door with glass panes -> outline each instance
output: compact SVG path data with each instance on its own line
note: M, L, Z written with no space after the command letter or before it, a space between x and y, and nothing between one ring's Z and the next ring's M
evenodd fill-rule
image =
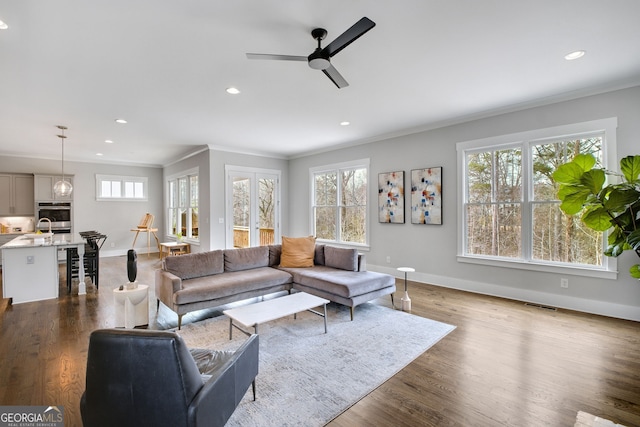
M263 246L280 242L279 219L279 171L249 169L241 168L227 168L227 180L226 239L226 247L242 248L256 246Z

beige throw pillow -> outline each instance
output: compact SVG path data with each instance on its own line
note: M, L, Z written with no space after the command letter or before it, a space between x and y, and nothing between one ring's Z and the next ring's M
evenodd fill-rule
M314 267L315 240L314 236L295 238L282 236L282 250L280 263L280 267L288 267L292 268L303 267Z

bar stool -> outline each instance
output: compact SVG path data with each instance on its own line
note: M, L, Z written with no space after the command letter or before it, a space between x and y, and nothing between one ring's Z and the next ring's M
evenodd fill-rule
M99 252L107 236L97 232L92 231L90 232L80 232L80 234L87 242L85 245L84 264L85 276L91 278L93 284L98 288L99 286ZM67 248L67 263L66 267L67 277L67 284L68 294L71 290L72 280L79 277L79 256L76 248Z

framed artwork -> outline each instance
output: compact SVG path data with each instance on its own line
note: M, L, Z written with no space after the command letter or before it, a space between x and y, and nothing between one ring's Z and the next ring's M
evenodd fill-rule
M378 178L378 214L380 223L404 223L404 171L379 173Z
M434 168L416 169L411 171L411 224L442 224L442 167L432 167Z

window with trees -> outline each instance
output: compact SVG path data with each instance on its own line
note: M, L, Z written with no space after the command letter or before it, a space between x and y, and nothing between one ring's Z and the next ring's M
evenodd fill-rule
M368 245L368 225L367 204L369 159L352 162L332 165L311 169L312 197L311 206L313 234L320 240L346 244L363 245Z
M195 240L199 240L199 222L198 205L199 201L198 184L198 170L193 170L177 176L170 177L167 182L167 206L168 211L167 216L168 222L167 227L170 235Z
M592 153L605 168L606 160L615 159L611 145L615 145L615 119L609 119L580 124L458 144L459 170L463 171L461 194L460 254L464 257L563 267L610 270L612 265L603 255L605 235L584 227L579 219L567 216L561 211L557 194L558 186L551 177L558 166L569 161L578 153Z

